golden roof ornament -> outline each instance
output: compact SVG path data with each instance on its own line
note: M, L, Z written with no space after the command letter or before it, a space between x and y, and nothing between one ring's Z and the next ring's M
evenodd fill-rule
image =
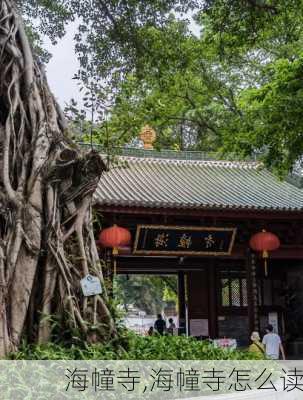
M144 149L152 150L153 148L153 143L155 142L157 135L154 129L149 126L150 125L145 125L142 129L139 135L139 138L143 141L144 145Z

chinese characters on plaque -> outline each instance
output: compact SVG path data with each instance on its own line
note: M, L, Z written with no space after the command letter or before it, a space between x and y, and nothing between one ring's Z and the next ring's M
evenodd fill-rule
M138 225L136 235L134 246L134 254L157 254L184 255L188 254L197 255L227 255L231 254L236 232L236 228L213 227L190 227L155 225Z

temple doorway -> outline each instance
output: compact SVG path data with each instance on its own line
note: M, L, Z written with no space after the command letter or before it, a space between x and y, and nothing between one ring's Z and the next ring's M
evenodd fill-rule
M115 297L119 305L124 323L130 329L140 334L145 335L150 327L153 326L158 314L163 315L168 327L168 320L172 318L176 326L179 326L178 309L178 279L176 274L163 274L159 275L149 274L126 274L122 273L117 275L115 286Z

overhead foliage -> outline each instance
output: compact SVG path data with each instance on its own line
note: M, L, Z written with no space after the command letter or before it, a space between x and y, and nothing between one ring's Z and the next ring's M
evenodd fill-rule
M119 134L123 134L122 140L126 142L137 135L141 127L147 123L153 126L158 132L157 148L192 149L214 150L222 145L222 127L228 125L233 115L239 112L236 106L235 98L240 81L240 77L237 71L233 71L228 65L221 65L214 59L208 46L203 40L193 34L188 27L189 22L180 21L172 17L164 28L150 28L144 35L152 56L146 54L139 71L134 70L126 76L124 80L118 87L107 126L116 142L119 142ZM100 134L99 139L104 144L105 135Z
M303 122L300 116L302 105L301 80L302 64L303 22L303 2L299 0L267 1L245 1L239 2L214 0L208 2L205 12L201 14L201 20L208 20L206 37L210 44L215 47L218 54L223 62L236 66L240 70L243 77L243 85L237 96L237 106L240 111L239 117L234 119L231 126L234 134L231 136L228 130L224 132L223 142L227 150L235 150L244 154L261 153L266 164L281 175L286 175L302 157L302 140ZM256 80L248 82L247 78L252 70L252 66L256 73Z
M264 91L278 77L275 73L285 61L292 63L299 59L303 41L303 0L268 1L264 0L225 1L221 0L189 1L103 1L95 0L76 2L67 0L54 2L27 1L22 3L22 10L25 16L35 15L41 22L39 32L48 34L54 40L62 36L68 22L76 20L79 29L75 37L75 46L81 65L77 78L85 99L86 117L73 104L69 109L71 118L84 139L97 141L105 146L129 144L144 124L149 123L158 131L157 148L217 150L235 150L244 155L262 152L266 162L282 173L289 169L299 154L294 151L295 136L299 140L300 123L290 132L291 140L279 140L285 132L285 126L295 127L291 114L284 113L275 125L275 147L268 143L269 135L260 132L260 124L251 123L258 116L252 113L252 93L264 87ZM269 107L258 103L258 115L266 115L270 122ZM272 132L271 126L268 130L263 118L264 130ZM279 161L283 152L283 163Z
M243 116L243 120L235 121L236 138L231 141L226 140L226 146L238 151L251 154L256 148L263 152L266 163L278 173L282 175L291 170L303 154L303 121L302 117L303 97L303 83L302 79L303 67L303 56L293 61L285 59L280 59L268 66L268 74L271 78L265 84L258 88L247 89L239 96L238 104Z
M294 138L300 129L300 124L291 135L291 143L287 143L287 138L279 141L292 119L291 113L285 113L279 118L280 126L275 125L275 144L279 142L279 146L271 145L269 132L273 133L272 129L263 122L267 135L258 133L257 115L247 112L251 105L244 103L251 98L250 93L268 85L275 76L274 72L285 61L293 62L299 58L302 46L303 36L302 2L298 0L287 0L279 2L247 1L240 2L219 0L203 2L190 12L196 23L194 33L189 21L171 16L164 25L151 27L142 31L141 42L146 44L148 51L140 53L131 70L127 70L124 80L115 86L116 91L110 106L110 114L106 126L101 124L96 131L95 139L105 146L108 144L108 131L113 143L119 145L130 142L132 138L136 137L142 126L147 122L158 130L157 148L236 151L246 157L261 153L266 163L282 174L289 170L300 154L293 149ZM270 119L268 106L263 113ZM259 113L263 106L259 103Z

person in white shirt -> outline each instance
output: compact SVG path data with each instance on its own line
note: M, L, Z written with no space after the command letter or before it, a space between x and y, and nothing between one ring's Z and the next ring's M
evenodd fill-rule
M262 342L265 347L265 351L266 355L272 359L279 359L280 352L281 350L282 357L285 361L285 354L281 339L279 335L275 333L273 333L273 326L269 324L266 328L266 334L263 338Z

